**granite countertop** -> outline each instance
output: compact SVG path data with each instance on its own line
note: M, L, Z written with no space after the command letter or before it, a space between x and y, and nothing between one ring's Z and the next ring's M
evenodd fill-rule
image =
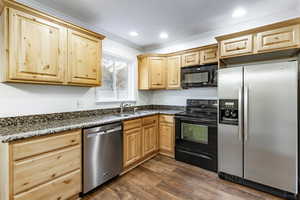
M131 119L157 114L168 114L172 115L182 111L181 110L163 109L158 109L154 110L141 110L134 114L128 112L129 116L121 116L117 114L105 114L93 116L80 117L71 119L54 120L52 121L44 122L33 124L24 124L13 126L0 127L0 142L5 143L10 142L22 139L30 138L30 137L46 135L74 129L85 128L96 126L104 124L126 120Z

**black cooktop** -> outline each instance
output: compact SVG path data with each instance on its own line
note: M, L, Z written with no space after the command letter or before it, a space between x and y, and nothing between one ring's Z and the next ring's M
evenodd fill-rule
M200 119L206 121L216 121L217 123L217 100L192 99L188 99L187 102L186 111L182 112L176 114L176 116L181 116Z

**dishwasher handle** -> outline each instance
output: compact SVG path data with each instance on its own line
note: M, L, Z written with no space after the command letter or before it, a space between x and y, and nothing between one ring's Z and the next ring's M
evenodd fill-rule
M122 127L120 126L112 129L105 130L107 131L94 132L86 134L87 139L88 138L95 137L103 135L112 134L110 133L118 132L122 130Z

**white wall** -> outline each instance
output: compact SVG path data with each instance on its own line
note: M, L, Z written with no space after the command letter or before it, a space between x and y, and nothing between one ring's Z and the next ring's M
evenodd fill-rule
M152 102L153 104L162 105L172 105L185 106L186 104L186 100L189 99L216 99L217 97L217 89L215 88L192 88L194 89L177 90L173 90L163 91L165 90L158 91L154 91L152 95Z

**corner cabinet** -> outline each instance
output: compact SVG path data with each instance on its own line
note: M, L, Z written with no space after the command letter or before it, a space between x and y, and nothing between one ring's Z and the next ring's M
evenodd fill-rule
M101 41L105 37L47 15L33 9L24 6L16 2L8 0L5 4L4 10L0 18L0 54L1 58L0 61L2 82L25 83L67 85L90 86L101 85Z
M100 85L101 70L99 70L101 66L101 41L97 38L76 31L70 30L68 32L68 82L72 84L96 85Z
M166 87L166 58L164 57L154 57L151 56L147 57L142 57L138 58L139 60L139 89L143 90L156 89L165 89Z

